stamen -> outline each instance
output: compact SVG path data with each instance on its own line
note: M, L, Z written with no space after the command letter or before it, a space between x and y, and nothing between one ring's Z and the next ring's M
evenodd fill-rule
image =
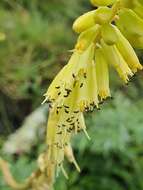
M60 167L62 172L66 179L70 179L69 178L63 166L63 165L62 163Z
M81 89L83 87L83 83L81 83L80 86Z
M61 93L60 91L58 94L58 97Z
M75 74L73 72L72 76L75 80L76 77Z
M57 89L58 89L61 87L59 86L54 87Z
M48 98L47 96L41 104L42 106L48 99Z
M65 109L65 113L67 113L68 115L69 111Z
M59 135L63 134L62 133L62 131L56 133Z

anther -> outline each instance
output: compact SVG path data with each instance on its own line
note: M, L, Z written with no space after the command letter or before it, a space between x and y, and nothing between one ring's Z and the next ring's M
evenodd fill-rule
M67 132L70 133L71 133L71 130L67 129Z
M65 113L69 113L69 111L65 109Z
M69 122L70 120L70 118L69 118L65 121Z
M87 78L87 76L85 72L84 74L84 78Z
M53 105L49 104L49 108L52 108L52 106Z
M74 111L74 113L79 113L79 111Z
M62 107L61 106L57 106L57 109L61 109Z
M75 74L73 72L72 77L75 78L76 78Z
M70 92L73 90L65 88L65 91Z
M58 97L61 93L60 91L58 94Z
M80 86L81 89L83 87L83 83L81 83Z
M61 87L59 86L54 87L57 89L58 89Z
M69 96L68 92L66 95L64 95L65 98Z
M64 105L65 108L69 108L69 106Z
M56 133L59 135L63 134L62 133L62 131Z

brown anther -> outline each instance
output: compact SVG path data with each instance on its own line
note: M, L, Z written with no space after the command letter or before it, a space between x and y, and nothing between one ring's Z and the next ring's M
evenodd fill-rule
M49 104L49 108L52 108L52 106L53 105Z
M69 125L74 126L75 126L75 123L72 123Z
M61 106L57 106L57 109L61 109L62 107Z
M67 132L70 133L71 133L71 130L67 129Z
M75 74L73 72L72 77L75 78L76 78Z
M64 105L65 108L69 109L69 106Z
M87 76L85 72L83 76L85 77L83 78L87 78Z
M58 132L55 134L61 135L62 133L62 131Z
M58 94L58 97L61 93L60 91Z
M65 88L65 91L70 92L73 90Z
M61 87L59 86L54 87L57 89L58 89Z
M70 118L69 118L65 121L69 122L70 120Z
M81 83L80 86L81 89L83 87L83 83Z
M65 113L69 113L69 111L65 109Z
M66 95L64 95L65 98L69 96L68 92Z
M74 113L79 113L79 111L74 111Z

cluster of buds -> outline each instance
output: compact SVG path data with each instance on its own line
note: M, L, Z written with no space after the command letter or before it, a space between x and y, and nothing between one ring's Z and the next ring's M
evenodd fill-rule
M86 13L76 19L73 25L73 30L79 34L75 47L72 51L71 57L68 63L58 74L53 81L45 94L45 98L44 102L48 102L50 110L47 131L47 143L48 147L46 161L47 175L52 182L56 172L60 169L62 170L66 177L68 177L63 166L63 162L65 155L70 155L71 160L75 165L79 172L80 170L74 158L70 143L72 136L83 130L88 139L90 138L87 132L83 114L85 112L94 110L94 108L100 109L100 104L106 99L111 97L109 82L109 75L110 67L113 67L117 72L122 80L127 84L132 76L139 70L142 70L142 66L133 48L143 48L143 0L91 0L91 2L96 8L96 9Z

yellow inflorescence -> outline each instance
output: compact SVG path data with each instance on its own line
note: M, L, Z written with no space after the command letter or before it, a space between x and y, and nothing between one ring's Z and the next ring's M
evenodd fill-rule
M68 177L63 167L64 154L69 157L69 161L75 164L76 168L80 171L79 167L76 162L70 145L71 137L82 130L89 140L90 138L86 130L86 128L83 113L87 111L92 111L96 108L99 109L99 104L107 98L111 96L109 82L110 67L114 68L123 82L128 83L130 79L138 70L142 70L142 66L133 48L136 47L143 48L143 6L142 1L136 0L129 1L127 0L91 0L92 4L97 7L96 10L91 11L81 16L74 22L73 27L74 31L80 34L79 35L75 48L68 63L59 73L55 78L45 94L45 101L48 102L50 110L47 131L47 135L48 155L47 160L48 172L53 178L56 168L61 168L65 176Z

